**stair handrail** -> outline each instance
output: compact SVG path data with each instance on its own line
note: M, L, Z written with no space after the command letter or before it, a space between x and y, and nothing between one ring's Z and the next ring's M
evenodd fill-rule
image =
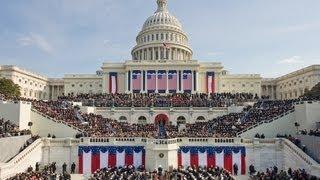
M12 159L9 162L1 164L0 167L0 179L4 178L5 179L10 177L11 175L12 177L12 173L7 173L3 170L10 169L12 169L16 165L27 157L27 155L31 153L32 151L38 147L43 145L43 139L41 138L39 138L31 144L25 149L18 154Z

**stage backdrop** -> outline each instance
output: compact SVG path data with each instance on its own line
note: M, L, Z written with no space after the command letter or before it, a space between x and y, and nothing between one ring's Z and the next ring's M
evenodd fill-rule
M79 174L90 174L94 172L98 169L106 167L120 167L128 165L132 165L138 167L145 164L145 151L144 147L140 146L79 146L78 154L79 160Z
M237 163L238 169L238 174L246 174L246 161L245 159L246 155L246 151L245 147L223 146L212 147L202 146L184 146L179 148L178 153L178 165L183 167L194 166L199 166L216 167L216 166L225 168L228 171L233 173L233 165Z

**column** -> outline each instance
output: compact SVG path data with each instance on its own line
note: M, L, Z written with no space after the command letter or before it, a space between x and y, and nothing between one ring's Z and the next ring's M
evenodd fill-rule
M152 54L152 58L151 56L152 59L150 60L155 60L154 49L155 48L151 48Z
M161 51L159 46L158 48L158 60L162 59L161 58Z
M133 72L131 69L130 78L130 93L133 93L133 89L132 85L133 85L132 81L133 77Z
M196 92L200 91L199 90L199 73L200 72L196 71Z
M140 93L144 92L143 91L143 78L144 80L143 75L143 70L140 71L141 75L140 78L141 76L141 80Z
M167 53L168 49L167 51L167 48L164 48L164 59L168 60Z
M183 80L183 72L182 70L180 76L182 77L180 78L181 80L180 84L181 82L181 92L184 92L184 88L183 83L184 85Z
M177 72L177 76L176 80L177 78L177 82L176 85L177 83L176 92L179 92L179 71L177 69L176 74Z
M156 81L156 86L155 93L158 93L158 70L156 70L156 79L155 77Z
M148 80L147 79L147 69L145 72L145 92L148 92L147 86L148 88L147 84Z
M195 84L194 79L194 71L191 71L192 80L192 84L191 93L194 93L194 82Z
M169 72L167 69L166 74L166 93L169 93L169 81L168 83L169 79Z
M125 74L125 92L128 92L128 71L126 71Z

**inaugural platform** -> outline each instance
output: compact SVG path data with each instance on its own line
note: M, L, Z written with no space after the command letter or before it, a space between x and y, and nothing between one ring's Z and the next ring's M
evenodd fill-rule
M67 74L62 78L48 78L11 65L0 65L0 179L16 180L33 179L145 180L223 180L272 179L317 180L320 176L320 65L313 65L278 78L264 79L258 74L230 74L218 61L204 62L194 59L188 36L179 20L169 12L168 0L154 0L156 7L154 14L147 18L136 38L136 43L131 52L132 59L116 63L105 62L95 74Z

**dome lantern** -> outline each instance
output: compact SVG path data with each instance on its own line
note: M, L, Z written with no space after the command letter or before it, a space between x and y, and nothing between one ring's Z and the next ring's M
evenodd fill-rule
M167 0L157 0L158 8L156 12L167 12Z

